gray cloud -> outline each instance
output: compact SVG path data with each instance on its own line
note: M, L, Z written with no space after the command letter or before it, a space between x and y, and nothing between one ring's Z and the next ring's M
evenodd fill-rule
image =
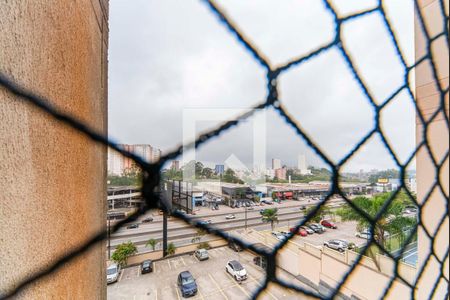
M265 71L222 25L201 1L188 0L184 1L141 0L127 1L113 0L110 4L109 105L109 133L112 138L125 143L146 143L159 147L166 152L182 142L182 113L184 108L248 108L265 98ZM337 50L333 49L280 76L281 99L297 121L330 158L338 162L373 126L373 111ZM330 15L318 0L296 1L227 1L219 1L228 13L273 64L279 64L306 53L332 40L334 26ZM345 43L378 104L401 84L403 71L379 17L374 15L355 20L344 27ZM321 161L305 145L274 111L268 110L267 115L267 145L252 145L251 122L239 126L207 144L196 153L201 160L222 162L232 153L247 164L251 164L253 147L266 147L268 164L272 157L281 158L285 164L295 165L298 153L305 152L311 163L320 165ZM382 121L389 139L401 158L405 159L414 146L414 109L405 94L401 94L387 108ZM413 61L414 49L412 7L406 0L384 1L409 63ZM347 169L353 170L391 167L391 162L381 144L375 139L347 165ZM341 15L372 6L374 1L361 1L340 0L335 3ZM210 128L218 123L211 121L197 125L199 130Z

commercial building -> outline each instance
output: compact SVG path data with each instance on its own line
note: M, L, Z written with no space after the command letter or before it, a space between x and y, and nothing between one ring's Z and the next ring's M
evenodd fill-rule
M223 174L225 171L225 166L220 164L221 165L215 165L215 173L219 175Z
M139 187L133 186L116 186L112 187L108 187L107 191L107 195L108 209L110 210L114 210L118 208L124 208L139 207L143 203L141 191Z

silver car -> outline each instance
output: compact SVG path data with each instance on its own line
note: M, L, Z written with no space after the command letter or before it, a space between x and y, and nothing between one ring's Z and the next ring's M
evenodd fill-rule
M206 249L199 249L197 250L196 250L194 254L196 258L200 261L209 259L209 257L208 253Z
M348 243L345 242L345 241L334 239L335 240L330 240L326 242L324 242L324 246L326 246L329 248L336 250L340 252L344 252L348 247Z
M107 284L112 283L117 281L120 273L120 266L117 264L113 264L109 266L108 265L106 272L106 273L107 279L106 277Z

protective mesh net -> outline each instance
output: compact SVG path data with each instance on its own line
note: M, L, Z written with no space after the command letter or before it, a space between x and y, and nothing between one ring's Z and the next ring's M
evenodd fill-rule
M234 120L229 120L209 132L202 134L186 148L199 147L204 143L236 125L242 120L250 117L256 109L274 108L285 121L298 135L328 166L332 172L331 187L327 196L322 200L296 225L296 229L308 222L333 195L340 195L346 203L371 224L372 234L374 227L399 193L403 191L418 208L418 221L416 226L411 230L395 255L378 243L373 234L338 284L326 295L293 284L276 276L277 254L288 243L289 238L281 242L270 251L256 247L242 239L228 235L226 232L196 222L188 216L174 212L174 216L196 227L203 228L211 234L227 239L266 258L267 262L265 279L253 294L253 298L257 298L270 282L275 283L304 295L316 298L332 299L338 295L363 258L370 245L375 245L394 261L395 270L388 283L383 289L381 298L386 297L397 279L411 289L411 299L416 297L416 288L424 275L427 267L432 260L440 265L439 272L431 275L434 283L429 292L429 298L433 298L439 285L443 283L448 287L448 279L445 274L446 260L448 256L448 241L443 255L438 255L435 245L435 238L445 225L448 218L448 210L438 221L435 230L431 231L423 222L423 209L427 204L433 193L440 193L445 200L448 208L448 196L439 175L448 156L448 149L441 160L435 158L429 140L428 131L431 123L439 116L443 116L448 130L449 123L445 98L449 87L443 87L438 78L438 68L432 48L437 39L444 38L448 47L448 18L446 14L444 1L439 1L440 14L433 17L443 19L442 32L431 36L425 19L417 1L415 7L420 30L425 38L426 53L423 57L417 58L413 65L408 65L400 48L398 40L381 0L375 8L370 9L341 17L331 1L323 0L327 12L334 18L335 30L333 41L285 64L274 68L260 52L232 21L228 15L213 1L203 1L226 28L266 71L267 81L267 98ZM345 157L336 164L317 146L287 111L277 93L279 75L312 59L316 56L332 49L337 49L375 113L373 127ZM404 70L404 81L392 94L378 105L355 65L341 37L341 29L344 23L371 14L379 14L392 40L392 44ZM400 185L375 215L371 215L348 199L339 184L341 167L363 147L370 138L378 135L392 158L400 175ZM18 85L3 74L0 74L0 84L10 93L47 113L48 117L52 117L84 134L94 141L108 146L134 161L143 171L142 193L146 203L145 207L114 226L111 232L115 232L126 223L135 220L149 209L167 206L160 199L156 189L160 183L160 172L163 165L168 161L176 158L182 154L183 146L165 155L157 163L150 163L131 153L125 151L116 144L72 116L52 106L48 100L38 96L30 90ZM389 142L380 124L380 119L385 107L400 93L406 91L414 108L422 129L420 141L406 162L401 163ZM430 116L425 117L417 102L408 80L411 73L420 64L429 64L436 89L439 93L439 106ZM409 190L405 181L406 170L421 149L426 152L435 169L435 177L433 183L423 199L416 199ZM18 281L1 299L14 295L29 284L42 277L49 274L65 263L86 251L92 246L107 239L106 228L62 257L57 257L47 266ZM420 229L429 241L429 250L417 271L417 276L413 282L402 277L399 271L399 263L406 248Z

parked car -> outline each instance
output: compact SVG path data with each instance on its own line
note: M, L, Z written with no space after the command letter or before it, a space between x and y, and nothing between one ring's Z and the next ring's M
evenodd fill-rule
M153 272L153 262L150 260L144 260L141 264L141 274L143 274Z
M284 241L286 238L286 236L280 232L274 232L276 231L272 232L272 235L277 239L280 241Z
M355 233L355 236L361 238L369 240L371 238L371 234L369 230L370 229L363 229L362 231L358 232ZM390 233L386 231L384 233L384 238L388 238L390 235ZM376 234L375 237L377 237Z
M120 267L119 265L114 263L107 267L106 272L107 279L106 277L107 284L112 283L117 281L120 273Z
M325 231L324 227L319 224L315 223L314 223L307 225L307 226L316 233L319 233L320 234L324 232Z
M348 243L343 242L345 241L335 239L334 240L330 240L326 242L324 242L324 246L328 246L327 247L332 249L337 250L340 252L344 252L348 247Z
M209 219L207 220L202 220L198 222L198 224L207 225L207 224L211 224L213 222Z
M178 276L177 284L183 297L187 297L196 295L198 288L195 280L191 273L188 271L182 271Z
M417 214L418 210L417 207L413 206L406 206L404 210L404 214Z
M136 224L131 224L126 227L128 229L135 229L139 227L139 224L135 223Z
M149 223L153 221L153 218L152 217L148 217L144 219L143 218L142 223Z
M264 199L259 202L263 203L268 204L273 204L273 201L272 200Z
M355 249L356 247L357 246L353 243L351 242L350 244L348 241L341 239L336 239L336 240L341 242L346 245L347 249Z
M320 222L320 226L321 225L328 228L337 229L337 225L336 225L332 222L328 220L323 220Z
M208 253L206 249L199 249L197 250L196 250L194 254L197 259L201 261L209 259L209 257Z
M230 214L225 217L227 219L235 219L236 218L234 214Z
M228 244L229 248L233 249L235 252L239 252L243 250L241 246L231 241Z
M226 266L226 271L238 281L241 281L247 279L247 272L245 268L239 262L235 260L229 260Z
M295 228L290 228L290 232L294 234L296 234L302 236L306 236L309 234L304 229L300 227L298 230L295 230Z
M355 235L356 237L361 238L368 240L371 239L371 234L369 230L367 229L365 229L359 232L356 232Z
M306 226L301 226L300 228L304 229L308 234L314 234L314 230L313 230L310 228Z

